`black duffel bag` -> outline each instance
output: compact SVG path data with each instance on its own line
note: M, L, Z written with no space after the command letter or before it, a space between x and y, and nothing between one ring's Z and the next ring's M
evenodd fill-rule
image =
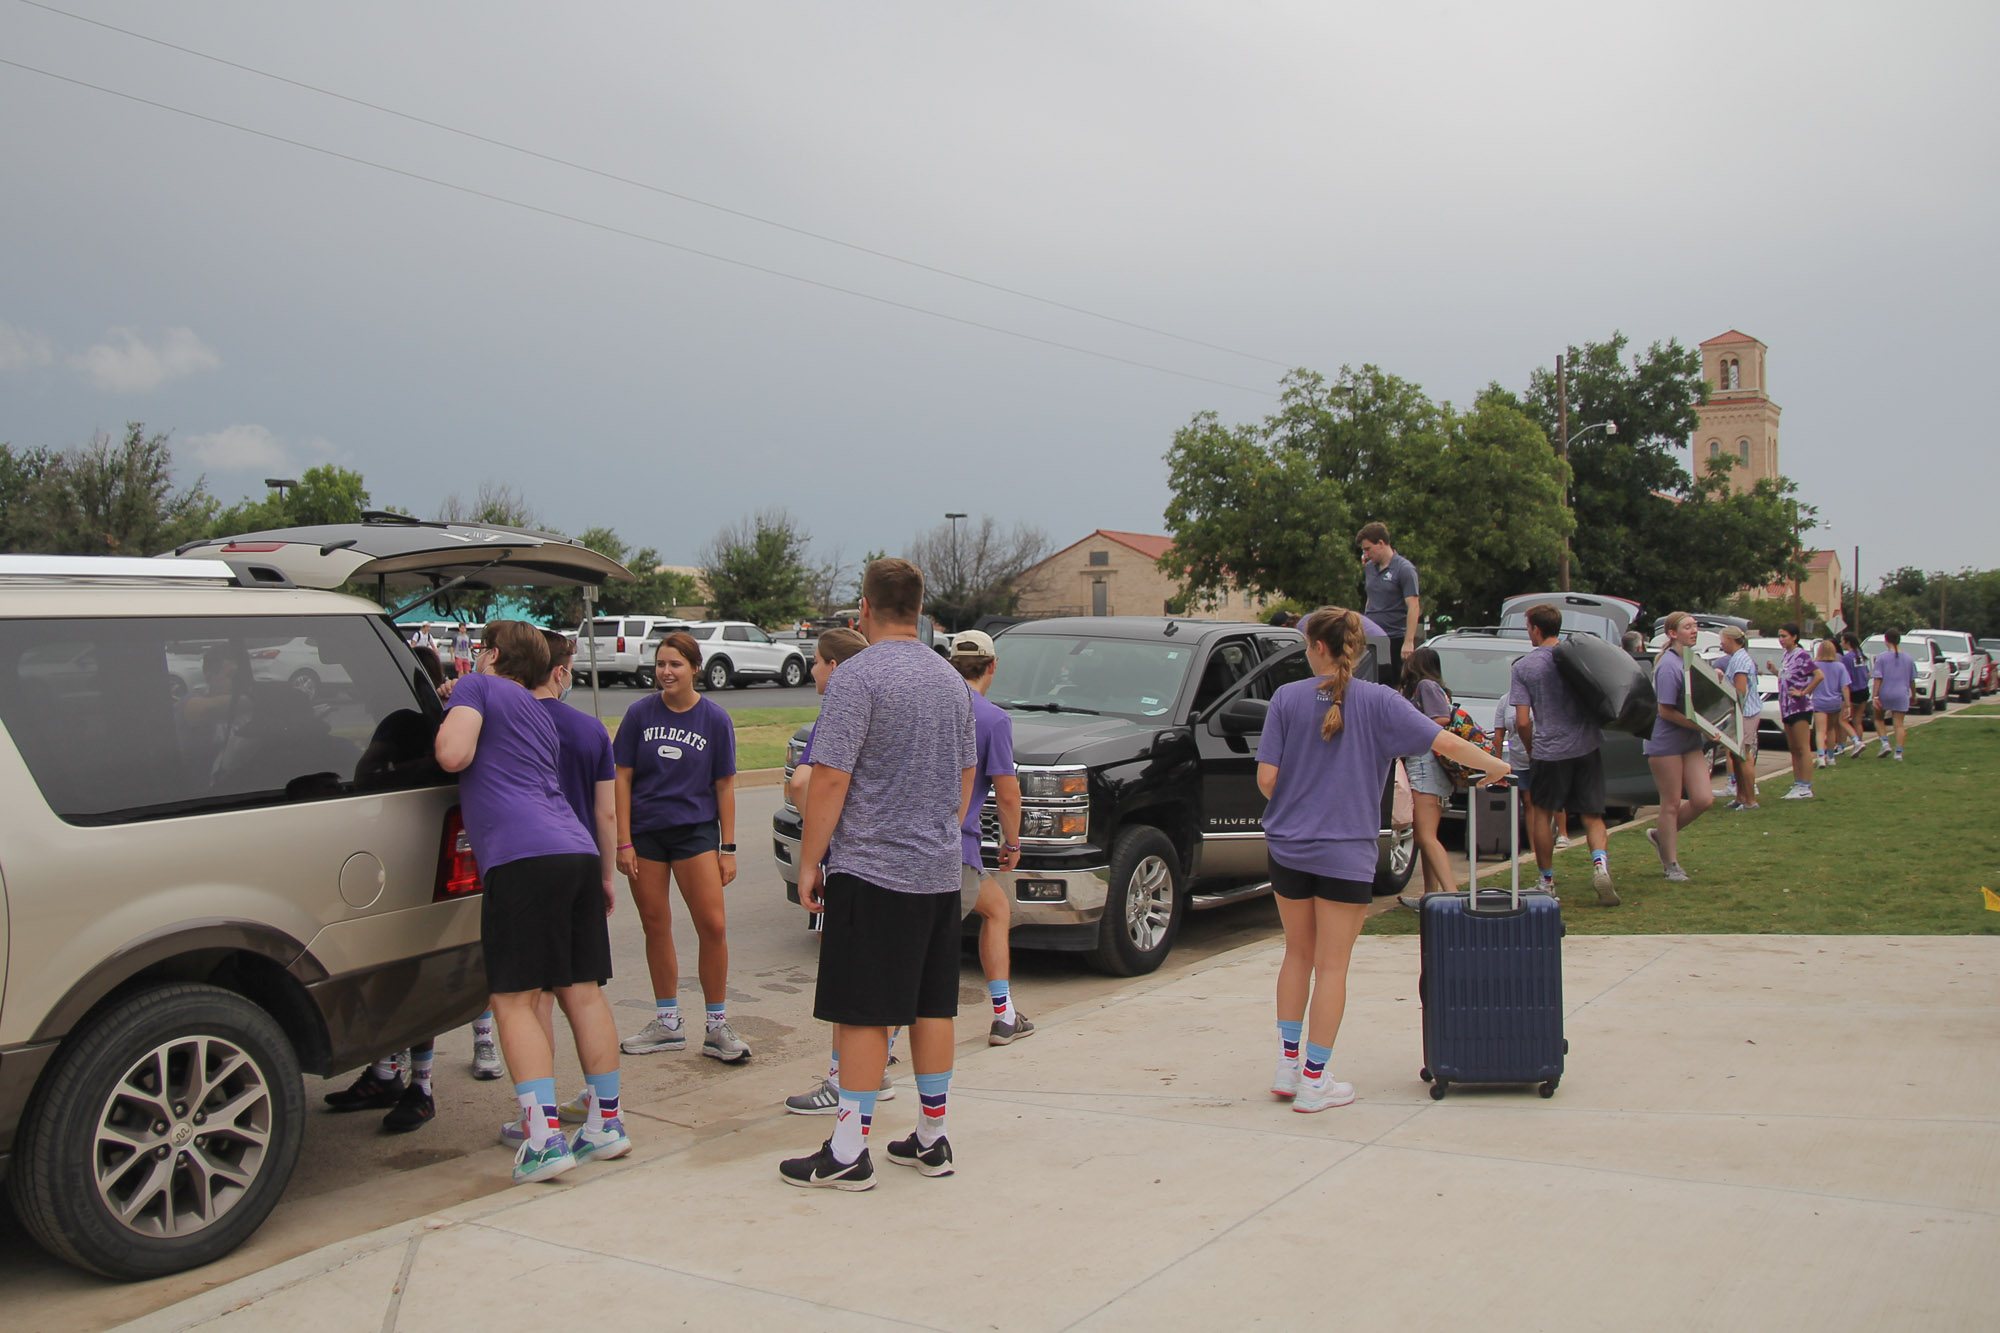
M1658 705L1647 665L1633 658L1620 646L1586 633L1560 640L1552 649L1557 670L1585 713L1603 727L1644 738L1651 736Z

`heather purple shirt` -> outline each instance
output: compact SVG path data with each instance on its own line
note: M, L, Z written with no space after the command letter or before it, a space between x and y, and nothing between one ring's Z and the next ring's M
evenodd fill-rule
M470 708L483 719L472 762L459 775L461 812L475 859L482 871L530 857L581 853L596 857L600 851L564 798L559 775L560 740L555 722L527 689L511 679L477 673L458 677L446 709Z
M1810 713L1812 706L1809 697L1798 697L1792 692L1808 687L1817 663L1801 643L1786 653L1780 663L1778 675L1780 714L1786 720Z
M831 675L813 736L814 764L849 773L851 779L840 817L832 833L827 864L830 873L847 874L892 892L927 894L958 893L962 863L960 811L962 772L977 767L978 755L970 691L961 675L927 646L912 640L892 639L873 644Z
M1916 665L1913 657L1899 649L1879 653L1872 661L1871 668L1872 677L1880 681L1880 706L1887 712L1909 712L1911 705L1916 675Z
M1677 649L1670 647L1662 650L1654 670L1654 687L1658 704L1686 712L1686 667ZM1645 756L1671 756L1689 753L1702 748L1702 735L1696 728L1672 723L1663 716L1656 716L1653 732L1642 748Z
M1320 736L1327 702L1318 695L1318 681L1308 680L1282 685L1274 694L1257 754L1257 763L1275 765L1280 773L1262 818L1270 857L1287 868L1349 881L1371 882L1376 870L1384 784L1395 757L1426 752L1442 729L1394 689L1358 679L1349 682L1343 706L1343 728L1328 741Z
M1013 776L1016 772L1012 740L1011 715L976 691L971 691L977 755L977 763L972 794L965 819L961 827L963 865L983 869L981 850L981 813L994 776Z
M1511 669L1507 703L1531 709L1533 760L1547 762L1583 757L1601 748L1602 730L1582 709L1556 667L1553 643L1544 643L1516 660Z
M596 783L615 779L610 740L601 721L555 698L542 698L541 703L555 723L559 738L558 776L564 798L595 841Z
M1810 698L1812 709L1817 712L1832 712L1840 710L1845 704L1844 689L1848 683L1847 668L1837 658L1833 661L1816 661L1822 673L1820 683L1813 688Z
M632 703L621 722L614 746L615 766L632 769L629 827L636 831L656 831L718 820L719 812L714 783L737 772L733 723L723 707L702 696L686 712L673 712L655 691Z

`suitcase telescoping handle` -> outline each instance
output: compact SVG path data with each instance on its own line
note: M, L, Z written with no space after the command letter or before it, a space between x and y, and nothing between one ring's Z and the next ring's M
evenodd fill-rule
M1468 893L1465 911L1472 915L1502 915L1520 912L1519 817L1520 782L1518 774L1511 774L1492 786L1506 789L1508 795L1509 843L1509 861L1511 869L1511 896L1509 906L1504 909L1481 909L1479 905L1479 861L1476 822L1480 793L1488 788L1476 786L1467 789L1467 839L1469 871Z

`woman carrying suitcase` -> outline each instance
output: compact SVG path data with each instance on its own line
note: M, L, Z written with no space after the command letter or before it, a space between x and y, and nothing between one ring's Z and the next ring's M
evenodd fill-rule
M1315 679L1282 685L1274 694L1258 752L1258 785L1268 800L1264 821L1272 882L1285 934L1285 952L1277 980L1276 1001L1281 1052L1271 1091L1303 1113L1351 1103L1355 1089L1331 1076L1326 1067L1344 1013L1347 969L1354 941L1372 902L1383 787L1395 757L1423 753L1442 755L1497 782L1510 773L1509 764L1445 730L1391 688L1352 677L1367 640L1361 616L1343 608L1325 607L1299 625Z

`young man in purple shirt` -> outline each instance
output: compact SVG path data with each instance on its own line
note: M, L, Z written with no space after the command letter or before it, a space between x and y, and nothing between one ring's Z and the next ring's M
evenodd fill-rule
M952 1149L944 1132L959 971L961 832L978 762L970 692L958 674L915 636L923 598L923 576L909 561L885 557L864 572L859 626L871 646L831 677L813 739L814 775L807 794L799 868L799 895L806 908L826 912L814 1015L836 1025L843 1076L834 1134L815 1154L780 1162L781 1178L795 1185L865 1191L875 1184L867 1142L892 1026L908 1027L922 1111L916 1133L887 1147L890 1160L935 1176L952 1173Z
M1602 735L1598 725L1585 714L1558 671L1553 653L1561 633L1561 611L1551 604L1537 604L1526 613L1531 651L1515 661L1511 671L1510 700L1514 707L1514 731L1529 754L1529 832L1543 887L1553 889L1554 815L1565 811L1582 816L1593 865L1593 885L1601 906L1620 905L1608 868L1608 836L1604 819L1605 783L1601 754Z
M1381 683L1393 687L1399 683L1401 662L1414 649L1422 619L1418 573L1412 563L1392 549L1388 527L1379 522L1370 522L1361 529L1356 539L1363 558L1362 570L1366 587L1365 620L1379 625L1389 640L1391 660Z
M965 631L954 637L950 662L971 688L978 760L974 787L962 825L963 853L961 911L980 915L979 954L994 1014L988 1038L989 1045L1005 1045L1033 1033L1036 1027L1014 1005L1010 987L1010 907L1006 889L983 868L981 818L988 789L994 794L1000 834L997 869L1008 872L1018 863L1021 796L1014 763L1011 715L986 697L998 665L993 640L981 631Z

